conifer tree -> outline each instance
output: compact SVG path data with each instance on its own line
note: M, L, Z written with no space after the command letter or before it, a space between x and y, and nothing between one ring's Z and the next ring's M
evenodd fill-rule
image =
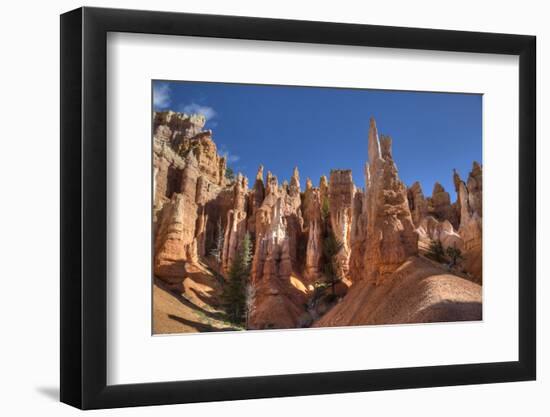
M325 196L321 204L321 217L324 225L328 227L329 221L330 209L329 202L328 198Z
M331 230L329 230L327 235L323 241L323 254L325 261L323 267L323 271L326 281L331 287L333 296L335 296L335 286L341 279L338 273L338 265L336 257L343 247L343 243L337 240Z
M338 273L338 266L336 257L343 247L343 243L336 238L332 230L330 222L330 207L328 198L325 197L322 202L321 207L321 216L323 224L323 260L322 269L325 277L325 281L331 288L333 297L335 294L335 286L341 279Z
M227 283L225 284L222 296L228 318L234 323L240 325L244 325L247 308L247 288L249 280L251 262L252 258L252 241L249 233L247 231L241 244L230 267L227 279Z

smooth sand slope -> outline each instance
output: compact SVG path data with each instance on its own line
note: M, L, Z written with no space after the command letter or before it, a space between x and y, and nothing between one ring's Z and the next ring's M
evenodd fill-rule
M379 286L369 282L355 283L342 301L315 323L315 327L387 324L436 322L473 321L482 319L482 287L464 278L454 275L438 264L423 257L411 257Z

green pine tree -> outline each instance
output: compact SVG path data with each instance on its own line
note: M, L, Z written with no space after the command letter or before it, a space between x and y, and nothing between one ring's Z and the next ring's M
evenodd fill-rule
M249 282L250 271L252 256L252 241L249 233L247 231L241 243L234 259L228 273L227 282L224 287L222 297L228 318L232 322L240 326L244 325L246 320L247 306L247 286Z
M323 241L323 255L324 259L323 270L326 282L330 285L332 291L332 295L335 296L335 286L342 278L338 272L338 265L336 257L343 247L343 243L337 240L333 233L330 231Z
M325 197L322 202L321 207L321 216L323 224L323 249L322 268L325 278L325 282L331 287L333 298L335 295L335 286L342 278L338 273L338 266L336 257L343 247L343 243L336 238L332 230L330 222L330 206L328 198Z

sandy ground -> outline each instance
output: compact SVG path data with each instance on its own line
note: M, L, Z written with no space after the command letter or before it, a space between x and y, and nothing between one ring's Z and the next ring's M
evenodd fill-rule
M170 286L158 279L154 279L153 290L153 334L160 334L200 332L235 330L230 323L225 321L224 314L217 309L219 290L219 284L213 276L206 270L197 265L184 279L180 288Z
M315 323L313 327L362 325L463 321L482 320L482 295L481 286L466 279L450 273L444 267L423 257L412 257L380 285L364 282L355 283L345 297L325 315Z
M379 285L365 282L354 283L345 297L322 317L314 323L313 327L440 322L482 320L482 295L481 286L465 278L452 274L443 266L421 256L409 258L400 268ZM183 333L238 330L225 320L223 312L219 310L221 284L206 267L199 265L191 265L180 285L172 286L156 278L153 286L153 334Z

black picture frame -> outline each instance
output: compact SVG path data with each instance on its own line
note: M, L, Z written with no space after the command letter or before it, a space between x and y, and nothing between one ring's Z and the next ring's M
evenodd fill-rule
M64 14L61 18L61 355L61 401L81 409L89 409L322 394L532 380L536 378L536 89L536 38L532 36L287 20L84 7ZM107 232L107 182L106 41L108 32L120 32L345 45L517 55L519 59L519 314L519 361L405 368L231 378L108 386L106 382L107 368L106 254Z

